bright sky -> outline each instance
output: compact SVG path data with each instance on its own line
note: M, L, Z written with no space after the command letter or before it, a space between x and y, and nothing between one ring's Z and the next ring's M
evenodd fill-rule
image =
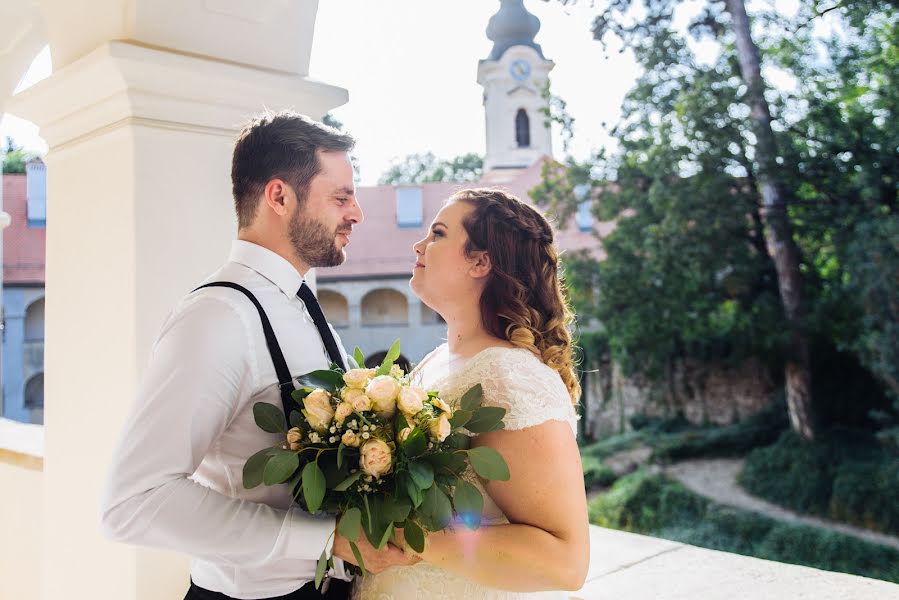
M476 82L477 62L488 55L492 45L484 33L489 19L500 6L496 0L454 0L445 2L414 0L320 0L310 70L311 77L349 89L349 103L331 112L358 141L356 150L362 185L373 185L393 160L414 153L432 152L442 159L469 152L484 153L485 137L482 89ZM608 129L617 122L623 97L633 84L638 71L629 53L620 54L614 47L605 52L588 30L596 9L586 0L566 8L556 1L526 0L525 5L541 20L541 29L536 38L546 56L557 64L550 74L552 91L564 99L574 120L575 136L570 151L577 158L586 158L593 149L609 145ZM27 148L45 153L46 146L34 125L6 114L0 125L0 137L8 135ZM46 49L37 58L20 85L20 90L51 74L50 54ZM555 131L554 151L557 157L563 156L561 140ZM689 0L688 13L703 1Z

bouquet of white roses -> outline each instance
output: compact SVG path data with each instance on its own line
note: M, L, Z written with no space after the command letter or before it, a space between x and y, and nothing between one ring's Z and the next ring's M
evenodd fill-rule
M349 542L364 575L365 569L355 541L362 532L373 546L381 549L388 541L395 528L402 528L406 542L416 551L423 551L426 532L442 530L455 520L470 528L479 527L484 501L481 492L461 475L470 467L484 480L508 480L509 469L499 453L489 447L471 447L470 433L482 433L503 428L504 408L481 406L482 392L480 384L468 390L453 409L435 393L418 388L394 362L401 352L397 340L377 369L360 368L365 358L357 347L347 373L335 365L297 378L300 387L292 395L302 408L289 414L289 429L283 411L270 403L258 402L253 409L256 422L265 431L284 434L283 442L252 455L243 468L243 484L247 488L288 483L297 504L309 513L324 512L340 516L338 530ZM316 587L334 561L323 552L316 571Z

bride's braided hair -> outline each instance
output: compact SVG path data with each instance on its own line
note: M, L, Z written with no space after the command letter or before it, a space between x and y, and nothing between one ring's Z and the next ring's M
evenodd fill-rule
M558 371L574 403L578 402L582 390L575 372L570 327L573 317L562 283L559 279L559 256L553 244L553 230L545 218L537 211L513 196L498 190L482 188L461 190L448 200L468 203L474 210L462 221L469 238L465 249L467 254L477 251L486 251L491 260L492 270L480 300L480 305L484 326L491 334L531 351L550 367Z

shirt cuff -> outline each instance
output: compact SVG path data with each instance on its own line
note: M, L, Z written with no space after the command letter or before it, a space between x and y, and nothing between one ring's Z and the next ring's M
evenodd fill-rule
M333 563L334 565L330 573L332 577L338 579L346 581L351 581L354 577L346 572L345 562L341 559L335 556L333 559Z
M293 505L288 511L287 519L289 531L286 549L286 558L291 558L317 561L320 557L323 550L330 556L333 550L334 537L336 526L336 520L334 516L324 515L318 516L307 513Z

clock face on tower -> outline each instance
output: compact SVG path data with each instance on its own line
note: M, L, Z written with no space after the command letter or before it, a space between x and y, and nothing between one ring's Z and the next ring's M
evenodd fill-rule
M531 73L531 66L528 61L521 59L516 59L511 64L509 68L509 72L514 79L521 81L527 80Z

